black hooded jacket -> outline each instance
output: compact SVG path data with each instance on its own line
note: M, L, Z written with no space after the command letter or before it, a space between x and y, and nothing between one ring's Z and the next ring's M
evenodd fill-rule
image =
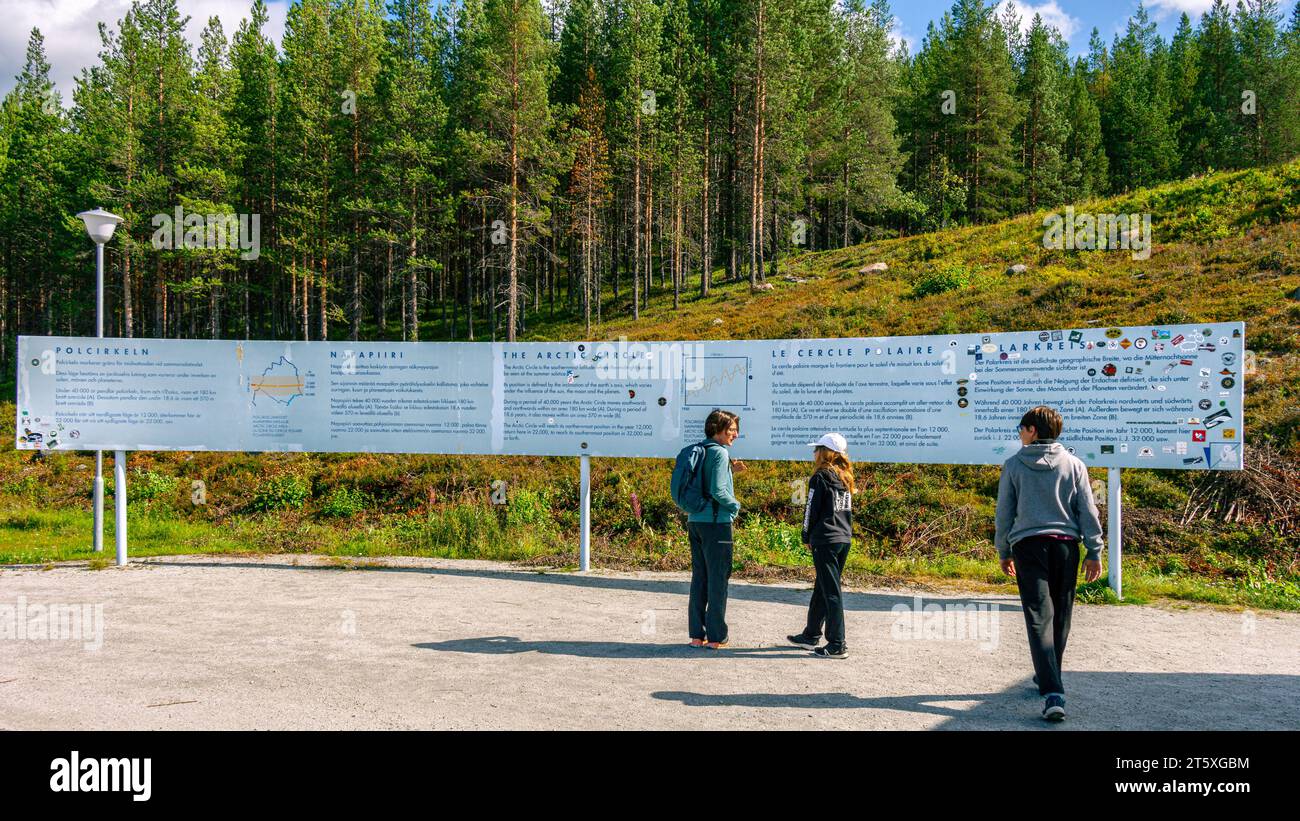
M836 473L828 468L823 468L815 473L810 480L802 530L802 541L812 546L850 543L852 536L852 494Z

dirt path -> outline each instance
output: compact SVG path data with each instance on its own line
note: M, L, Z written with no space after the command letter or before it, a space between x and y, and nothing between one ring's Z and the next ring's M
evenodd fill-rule
M353 728L1041 728L1018 601L1004 596L925 596L918 612L913 592L872 590L847 594L849 660L822 660L783 644L783 636L800 628L811 585L733 584L728 612L733 649L712 653L685 647L686 574L538 573L487 562L397 559L380 568L345 570L317 557L170 557L139 560L126 568L89 571L84 565L0 570L0 634L6 607L28 614L28 632L40 632L43 605L77 605L86 618L80 640L0 639L0 729ZM1066 658L1069 728L1300 729L1300 615L1136 606L1078 606ZM102 646L94 638L95 605L102 605Z

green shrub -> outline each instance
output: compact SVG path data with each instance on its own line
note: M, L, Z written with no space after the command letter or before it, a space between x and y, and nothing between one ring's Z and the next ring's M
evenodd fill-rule
M164 475L153 471L145 470L135 470L133 479L128 481L127 494L128 502L149 501L174 492L179 481L176 477Z
M127 503L148 502L174 492L180 482L177 477L169 476L148 470L134 469L127 481ZM110 472L105 477L104 490L106 498L115 496L115 475Z
M7 482L4 487L4 493L7 495L22 497L29 500L34 500L41 492L42 484L36 477L28 475L11 482Z
M1126 499L1140 507L1164 510L1181 510L1187 499L1187 493L1167 478L1154 471L1137 470L1126 473L1124 477L1123 490Z
M759 515L744 518L744 524L734 532L736 565L743 566L747 563L784 566L793 565L806 565L811 563L811 553L802 544L800 527Z
M304 478L296 474L287 473L264 479L259 485L249 506L251 510L259 512L302 508L306 501L311 495L310 483Z
M372 503L369 495L357 489L341 486L335 486L328 494L319 506L320 516L340 518L349 518L362 512Z
M912 296L919 299L926 296L943 293L964 288L971 283L972 274L968 269L960 265L945 265L938 268L924 272L918 277L913 286Z
M547 492L524 489L517 489L510 494L506 508L506 523L508 529L532 527L543 530L549 530L553 528L554 523L550 513L551 505Z

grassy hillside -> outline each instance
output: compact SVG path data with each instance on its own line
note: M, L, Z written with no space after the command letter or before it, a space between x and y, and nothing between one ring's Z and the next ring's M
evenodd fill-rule
M1148 260L1133 260L1127 251L1053 251L1042 248L1043 215L783 259L771 291L759 292L716 275L709 298L686 295L675 312L670 294L656 292L640 320L618 319L592 330L594 338L669 339L779 338L922 334L1244 320L1257 371L1246 380L1248 458L1254 470L1228 477L1177 471L1125 470L1126 595L1131 601L1159 597L1300 610L1296 496L1300 495L1300 301L1291 296L1300 288L1300 162L1267 169L1216 175L1075 206L1078 211L1151 214L1156 245ZM132 554L206 551L315 552L346 556L408 554L515 559L562 567L576 563L577 459L434 457L415 455L154 453L131 456ZM996 467L859 465L858 534L847 575L859 582L952 580L1010 590L996 566L991 540ZM39 461L13 450L13 405L0 407L0 562L35 562L88 557L91 456L56 452ZM689 551L667 494L667 460L593 459L594 562L599 566L673 569L689 566ZM802 463L755 463L735 481L745 509L737 531L737 573L753 577L810 576L789 484L808 472ZM559 319L532 323L528 339L569 340L586 336L580 323ZM1182 523L1188 499L1216 499L1205 517ZM508 505L492 505L489 490L496 479L507 482ZM862 266L883 260L890 268L884 274L860 274ZM204 504L193 503L192 482L204 482ZM1084 587L1084 596L1105 599L1100 583ZM1029 267L1024 274L1005 273L1013 263Z

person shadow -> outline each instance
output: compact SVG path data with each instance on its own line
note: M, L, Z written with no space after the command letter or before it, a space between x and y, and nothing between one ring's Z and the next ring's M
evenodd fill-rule
M884 710L935 716L942 719L933 729L976 730L1009 730L1067 728L1101 730L1292 730L1300 726L1300 706L1295 698L1300 677L1268 674L1144 673L1090 671L1067 671L1064 678L1067 690L1067 720L1059 724L1045 722L1040 718L1041 699L1028 677L1001 691L977 693L929 693L867 697L846 692L784 694L770 693L709 694L679 691L651 692L651 698L679 703L690 708L732 707L845 711L845 729L852 728L851 710Z
M508 655L533 652L549 655L561 655L588 658L622 659L717 658L776 658L807 659L807 651L793 646L727 647L723 653L689 646L685 642L669 644L641 642L587 641L526 641L510 636L490 636L413 644L416 648L447 652L475 653L493 655Z
M692 709L745 708L843 712L845 729L881 725L882 717L867 717L859 711L905 713L939 718L933 729L979 730L1017 730L1061 727L1104 730L1233 730L1294 729L1300 726L1299 677L1290 675L1206 673L1144 673L1066 670L1068 719L1062 725L1045 722L1040 718L1041 698L1027 675L1005 689L988 692L928 692L876 695L847 692L778 693L764 692L708 693L674 690L651 691L648 697ZM601 641L527 641L511 636L489 636L413 644L417 648L445 652L505 655L536 653L596 659L712 660L741 659L808 661L807 650L787 645L728 648L720 653L676 643Z

